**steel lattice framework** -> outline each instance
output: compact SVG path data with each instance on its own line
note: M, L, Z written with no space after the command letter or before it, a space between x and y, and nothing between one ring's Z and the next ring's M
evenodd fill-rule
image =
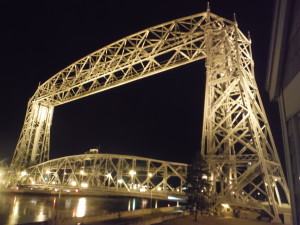
M279 220L279 214L280 208L289 207L289 193L275 145L259 93L254 74L253 63L250 45L250 40L246 38L238 28L236 22L232 25L217 29L211 26L207 26L205 34L206 52L206 66L207 76L206 82L204 116L202 139L201 153L207 157L211 172L213 202L217 205L224 203L237 206L248 205L248 207L264 210L276 220Z
M52 160L27 168L22 174L17 181L17 185L37 190L48 191L56 191L60 190L70 192L81 191L90 192L94 190L94 194L116 194L144 196L156 198L167 198L168 196L184 198L183 186L186 182L187 168L187 164L163 161L140 157L124 155L106 154L84 154L64 157Z
M29 101L24 124L16 148L11 165L15 170L38 164L49 160L50 129L54 107L72 101L161 72L201 59L206 58L207 77L206 82L205 103L201 153L207 157L211 172L210 178L212 185L211 194L212 200L215 204L228 203L241 207L246 206L266 211L270 215L277 220L279 213L279 209L285 202L289 207L289 193L280 162L254 76L253 61L251 53L251 40L245 37L238 28L237 23L220 17L209 11L179 19L156 26L127 37L105 47L79 60L55 75L38 87L37 91Z

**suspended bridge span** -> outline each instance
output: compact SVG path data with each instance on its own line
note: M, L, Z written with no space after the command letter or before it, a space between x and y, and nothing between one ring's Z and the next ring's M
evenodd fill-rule
M141 157L124 155L108 154L90 154L85 154L68 156L47 161L28 168L20 172L16 185L18 191L37 191L49 193L80 194L103 195L130 196L177 200L184 199L184 185L186 181L187 171L187 164L164 161Z

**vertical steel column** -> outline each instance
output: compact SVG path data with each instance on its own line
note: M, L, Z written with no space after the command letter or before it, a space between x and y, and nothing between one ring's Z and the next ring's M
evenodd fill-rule
M31 99L28 104L25 120L23 126L12 161L11 166L13 168L22 168L40 163L49 160L50 136L50 127L51 127L54 108L55 107L44 102L36 102Z
M283 201L277 189L277 185L274 186L274 180L280 181L287 201L289 205L289 194L286 190L286 184L274 142L253 73L253 62L250 47L251 42L238 30L237 24L216 28L213 24L208 22L205 31L206 52L207 56L206 63L207 75L206 79L205 100L201 154L207 157L211 173L210 179L212 183L211 194L215 205L225 203L237 206L249 205L253 208L260 208L272 216L274 220L279 220L279 207Z

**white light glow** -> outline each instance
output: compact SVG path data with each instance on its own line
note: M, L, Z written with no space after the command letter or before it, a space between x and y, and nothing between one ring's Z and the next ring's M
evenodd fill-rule
M22 171L21 174L21 176L26 176L27 174L27 172L26 171Z
M81 187L86 188L88 187L88 184L86 183L81 183Z
M136 199L134 197L132 204L132 210L134 211L136 208Z
M168 199L171 200L182 200L184 199L176 197L170 196L168 196Z
M19 216L20 215L19 212L19 201L15 199L17 198L15 197L13 206L12 211L11 215L10 213L7 223L8 221L8 224L18 224Z
M151 177L154 175L152 173L148 173L148 176Z
M77 182L76 181L72 181L71 184L72 186L76 186L77 184Z
M225 208L229 208L231 207L227 204L220 204Z
M132 170L130 170L129 173L131 176L136 175L136 171Z
M109 173L105 176L111 179L112 177L111 173Z
M76 213L76 217L83 217L85 216L86 208L86 198L80 198L78 203Z
M158 187L157 190L160 191L162 190L161 187Z
M46 170L46 174L50 174L52 172L50 170Z
M118 179L117 183L118 182L120 184L124 183L123 182L123 180L122 179Z
M39 212L36 216L35 221L45 221L47 218L46 214L45 216L45 211L44 206L40 206Z

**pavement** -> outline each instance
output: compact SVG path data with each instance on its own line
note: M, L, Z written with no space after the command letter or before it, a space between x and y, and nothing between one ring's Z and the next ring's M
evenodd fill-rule
M151 225L206 225L280 225L277 223L273 223L266 221L261 221L246 219L232 217L214 216L198 216L198 220L196 221L194 220L194 216L192 215L184 216L169 220L159 223L152 223L150 222L151 218L155 217L155 215L149 216L146 215L142 217L130 218L123 218L107 221L97 222L88 224L84 223L84 225Z
M265 221L261 221L242 219L241 218L214 216L198 216L198 221L195 221L193 214L188 216L185 216L170 220L155 224L156 225L267 225L276 224L278 225L278 223L273 223Z

